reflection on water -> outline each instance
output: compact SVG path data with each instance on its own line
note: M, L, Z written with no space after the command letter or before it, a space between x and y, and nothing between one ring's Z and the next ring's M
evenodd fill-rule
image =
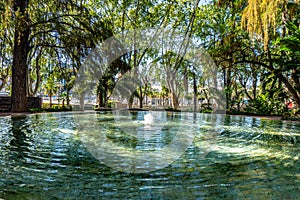
M26 124L26 116L14 116L12 117L11 118L11 125L12 125L10 133L11 132L13 136L13 137L10 142L10 147L13 152L14 152L16 157L20 157L19 158L24 156L24 152L28 151L28 144L26 141L26 134L23 132L30 132L30 130L27 130L27 127L30 126Z
M111 113L97 114L98 123L108 131L108 138L114 143L131 149L140 148L146 144L163 146L170 142L174 136L170 130L175 126L184 124L188 120L197 125L196 137L193 143L179 159L167 167L153 172L142 174L133 174L123 173L102 164L91 155L84 147L79 138L73 114L58 113L50 114L30 115L18 118L6 117L0 117L0 198L9 199L97 199L102 198L139 199L218 199L222 198L231 199L297 199L300 192L300 163L299 159L300 135L300 124L246 117L200 115L172 113L166 113L161 116L161 120L166 120L170 125L166 124L163 128L150 138L143 138L139 140L133 135L120 129L121 121L115 120ZM127 123L127 131L134 128L139 132L143 125L136 123L129 123L130 119ZM213 149L203 156L203 145L206 142L213 144ZM133 120L142 120L145 113L137 112L132 115ZM217 134L211 137L212 125L217 125ZM81 115L83 121L87 114ZM187 125L186 132L190 130ZM173 119L175 123L171 123Z

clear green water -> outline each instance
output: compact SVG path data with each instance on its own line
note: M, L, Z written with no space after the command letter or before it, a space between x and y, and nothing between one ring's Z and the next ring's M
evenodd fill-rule
M96 125L103 127L107 130L112 142L117 146L129 149L144 148L155 145L164 147L174 136L171 131L177 126L186 127L187 134L190 129L188 123L196 124L195 137L193 143L180 158L165 168L147 173L137 174L120 172L103 164L92 156L80 139L78 132L78 115L71 113L29 115L17 118L5 117L0 117L0 198L5 199L298 199L300 192L300 124L246 117L230 116L217 116L213 123L210 115L193 115L188 113L176 114L168 113L160 119L168 122L166 131L149 140L142 142L135 140L131 134L123 134L118 129L119 122L114 119L112 113L101 113L95 114L98 120ZM203 143L212 144L212 148L205 154L203 147ZM143 113L139 112L131 116L135 120L142 119ZM142 125L131 123L130 128L140 129ZM212 125L217 125L216 132L211 138ZM81 114L79 118L84 121L89 114Z

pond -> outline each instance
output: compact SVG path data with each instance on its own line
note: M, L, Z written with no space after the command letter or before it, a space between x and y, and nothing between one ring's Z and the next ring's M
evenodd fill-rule
M300 124L288 122L248 117L186 113L152 112L153 119L149 124L145 121L149 112L106 112L60 113L36 114L13 117L0 117L0 198L7 199L163 199L297 199L300 192ZM164 152L153 159L152 155L159 151ZM173 141L173 147L163 151L166 147L171 146ZM175 144L173 138L179 138ZM141 155L146 155L142 160Z

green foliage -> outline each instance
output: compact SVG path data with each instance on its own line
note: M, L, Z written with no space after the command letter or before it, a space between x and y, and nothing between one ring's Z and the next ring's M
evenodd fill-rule
M254 100L250 101L245 110L248 113L250 113L262 115L282 115L289 111L287 109L285 104L275 96L270 96L270 93L264 93L266 94L261 94Z
M298 28L296 24L292 23L288 23L287 26L288 30L290 31L290 35L284 38L279 38L278 40L281 45L281 46L280 50L284 51L293 52L300 52L300 27Z
M242 0L228 1L213 1L205 5L193 6L198 2L188 0L162 1L85 1L59 1L31 0L28 5L26 11L29 17L26 23L30 29L30 36L28 42L28 55L23 55L28 68L27 95L32 96L45 93L49 96L63 94L63 99L69 99L69 94L75 94L74 85L77 73L90 51L99 43L123 31L152 28L169 28L185 35L203 46L205 51L210 53L217 66L216 70L223 83L226 90L226 101L230 110L241 110L240 105L244 99L249 99L250 103L244 111L260 114L282 114L286 113L284 102L288 99L293 99L298 104L297 98L300 94L300 34L299 17L298 4L278 7L281 3L277 0L269 5L262 1L246 1ZM151 64L157 65L159 70L146 70L141 73L144 80L142 88L133 94L142 100L144 96L167 98L172 95L181 98L180 89L187 88L187 83L196 80L200 98L209 100L211 97L206 88L210 85L207 80L211 74L204 73L195 66L183 59L179 59L175 48L166 50L166 45L160 49L152 49L140 50L134 45L128 48L133 50L119 58L109 65L104 76L91 76L89 81L98 81L98 93L101 98L101 106L112 107L112 103L109 99L116 84L125 73L132 69L133 73L141 66ZM14 29L20 11L13 12L13 1L0 1L0 89L10 90L9 80L12 75L11 71L13 51L14 35ZM159 92L151 90L150 77L161 83L163 89ZM171 78L163 74L172 74L176 68L177 79L174 83L170 82ZM250 39L248 31L242 29L242 17L252 37ZM212 112L208 105L202 108L202 112ZM125 32L119 40L121 44L127 38ZM59 106L44 109L62 110ZM257 2L260 6L256 7L251 2ZM79 94L87 88L79 88ZM254 12L259 8L263 12ZM287 16L281 17L282 12Z
M48 103L43 103L41 109L33 109L30 111L48 112L52 112L67 111L71 111L73 110L72 106L66 106L55 104L50 106L50 104Z
M209 103L205 103L201 104L201 107L200 112L203 113L212 113L213 110L211 106L213 106Z
M205 109L200 111L202 113L212 113L212 110L210 109Z

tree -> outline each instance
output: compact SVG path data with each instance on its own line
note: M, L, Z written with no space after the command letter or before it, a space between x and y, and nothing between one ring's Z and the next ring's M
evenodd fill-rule
M171 1L163 2L139 0L137 1L107 1L103 9L107 9L109 17L114 25L113 29L113 33L121 32L120 42L124 44L131 44L128 48L132 51L126 53L122 60L127 63L130 68L120 74L131 73L135 78L139 77L143 83L138 85L136 89L129 95L127 100L129 108L131 108L135 97L139 98L139 107L142 108L143 106L143 101L146 94L147 89L145 89L148 85L144 78L143 74L139 73L139 70L149 57L147 55L151 54L151 48L147 48L139 49L139 43L145 42L140 40L140 33L145 29L152 28L156 30L153 34L151 40L150 38L149 46L151 46L151 42L155 40L162 28L166 26L169 21L169 17L172 9L173 9L177 2L178 1ZM160 15L156 15L159 11ZM130 38L130 41L127 40Z
M168 46L168 44L164 44L166 41L162 38L162 46L161 55L160 60L161 58L161 63L164 69L166 77L166 84L170 92L172 100L172 105L173 109L177 110L179 106L179 99L184 86L182 84L186 85L185 83L179 80L188 80L187 73L187 68L188 64L185 57L188 49L191 44L191 39L195 30L194 24L196 18L196 14L198 10L199 0L198 0L193 4L191 6L193 9L186 15L190 18L185 19L186 16L180 15L176 17L178 17L173 25L173 29L170 34L166 34L164 37L169 37L176 42L176 47ZM178 23L182 20L186 21L186 26L178 28ZM178 38L178 30L182 34L182 38ZM181 79L178 78L181 77Z
M28 110L27 101L26 91L27 85L27 59L29 48L29 37L30 33L29 20L29 16L26 10L28 9L29 0L13 0L14 5L13 8L15 19L15 24L13 56L12 73L12 109L11 107L12 112L23 112Z
M56 75L50 75L49 77L48 75L47 81L43 86L44 90L45 88L45 92L49 97L49 103L50 101L49 107L52 108L52 99L53 95L55 95L57 93L58 89L57 82L55 76Z
M77 62L83 59L82 49L93 48L93 43L98 41L102 35L100 34L104 25L97 14L93 11L94 2L85 3L82 1L42 1L30 0L22 1L21 0L7 1L3 0L0 4L1 19L1 35L5 35L13 41L12 84L12 112L22 112L27 111L27 96L36 95L42 81L40 73L42 67L41 63L44 55L49 58L49 54L53 54L51 50L56 49L57 52L72 56L77 56ZM6 33L14 32L13 36ZM57 51L59 49L65 49L65 51Z
M248 5L243 14L243 21L244 27L247 27L248 32L255 38L259 40L259 36L263 37L264 47L264 51L260 54L265 57L260 61L254 58L245 58L238 62L246 62L262 66L269 70L273 74L285 85L292 96L295 102L300 106L300 96L297 90L297 85L293 85L289 80L289 74L298 74L297 69L293 68L294 69L288 68L289 73L285 73L287 72L284 62L278 62L285 53L279 50L277 45L270 46L270 42L275 42L277 38L281 38L280 37L277 31L280 25L283 31L281 37L285 37L285 27L288 21L289 20L293 20L294 14L293 12L288 13L289 10L291 12L293 7L298 6L298 1L293 2L293 6L288 10L288 1L273 1L269 4L264 0L249 0ZM278 24L277 22L279 17L278 13L283 10L283 15L285 16L281 18L282 23Z
M265 50L268 48L270 40L270 36L269 38L271 32L275 33L275 31L277 27L277 20L279 5L283 3L286 4L287 1L285 0L284 1L280 0L269 1L265 0L249 0L247 6L243 12L243 18L242 16L243 26L247 28L248 32L250 33L252 37L257 37L262 36L264 42L264 46ZM282 6L285 7L285 5Z
M162 88L160 94L159 94L162 98L162 105L164 108L165 104L165 98L169 96L169 92L168 88L164 85L162 85Z
M230 109L234 103L233 95L234 91L234 80L235 70L239 67L234 63L241 55L242 51L245 51L246 42L248 38L244 31L239 28L240 19L241 11L243 8L243 1L239 0L232 1L228 1L217 1L211 5L207 5L202 7L202 12L197 14L197 24L200 28L196 30L196 35L201 38L202 44L210 54L213 58L215 62L218 67L219 72L222 73L223 82L225 90L226 98L226 109Z

